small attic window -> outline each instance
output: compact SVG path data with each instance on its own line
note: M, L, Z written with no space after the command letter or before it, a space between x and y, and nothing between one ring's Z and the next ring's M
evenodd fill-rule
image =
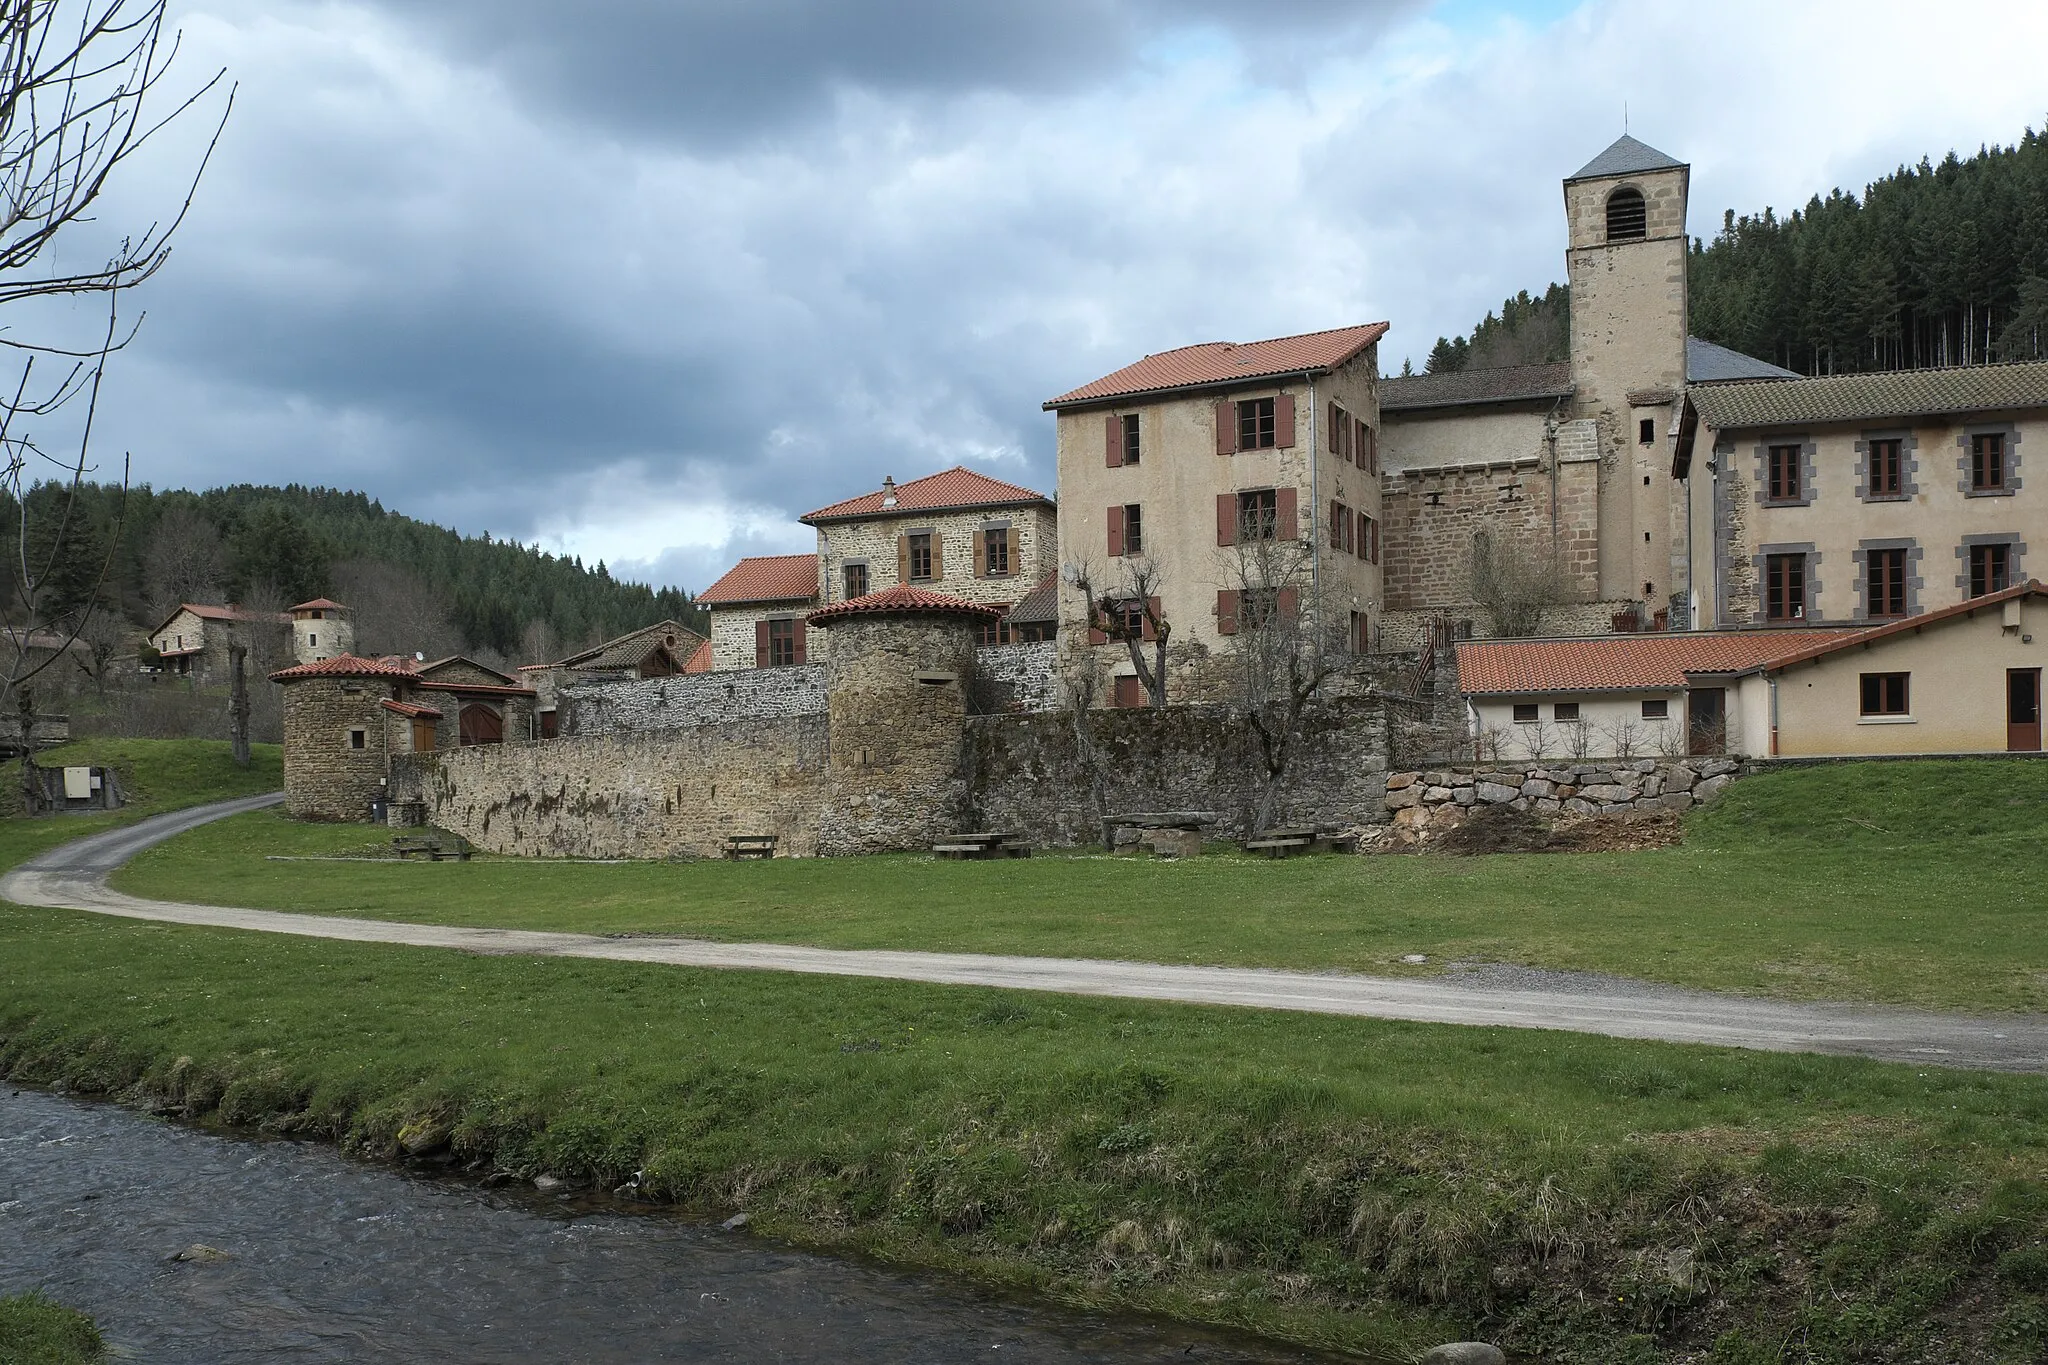
M1610 195L1606 206L1607 238L1609 242L1642 240L1646 237L1647 217L1645 200L1640 190L1626 186L1616 190Z

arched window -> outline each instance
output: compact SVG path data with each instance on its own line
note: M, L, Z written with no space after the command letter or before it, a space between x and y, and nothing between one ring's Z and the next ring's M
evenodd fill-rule
M1607 238L1608 242L1643 240L1646 236L1646 205L1642 193L1634 187L1623 187L1614 191L1607 200L1606 209Z

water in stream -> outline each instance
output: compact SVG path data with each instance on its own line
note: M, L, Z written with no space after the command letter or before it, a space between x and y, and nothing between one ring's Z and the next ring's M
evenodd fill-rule
M962 1362L1308 1362L1319 1357L1141 1319L1098 1317L984 1295L961 1285L801 1253L651 1214L583 1209L528 1192L488 1191L347 1160L325 1145L217 1137L107 1105L25 1090L0 1089L0 1294L37 1289L94 1315L120 1358L168 1365L243 1362ZM169 1260L195 1242L226 1250L223 1262Z

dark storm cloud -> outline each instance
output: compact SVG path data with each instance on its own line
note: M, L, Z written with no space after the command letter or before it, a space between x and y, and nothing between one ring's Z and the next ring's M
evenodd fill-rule
M894 0L890 3L850 3L846 0L612 0L452 0L435 6L392 5L389 13L440 38L445 49L500 69L514 85L637 137L716 142L791 129L825 112L837 92L851 89L940 96L985 91L1065 94L1097 84L1133 62L1145 44L1163 34L1210 25L1261 51L1312 28L1334 39L1357 25L1420 7L1420 0L1021 0ZM1276 62L1273 83L1288 84L1292 73Z

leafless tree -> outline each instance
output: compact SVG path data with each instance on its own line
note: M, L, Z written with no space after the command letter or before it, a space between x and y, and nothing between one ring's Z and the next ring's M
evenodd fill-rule
M453 623L446 601L415 574L400 566L382 560L356 559L336 565L333 575L336 596L352 610L356 654L368 656L423 653L430 659L462 652L463 639Z
M1623 716L1618 721L1602 728L1609 739L1613 756L1619 759L1630 760L1642 755L1649 745L1650 739L1649 729L1633 717Z
M103 696L116 661L135 641L137 632L130 628L117 611L101 610L92 613L80 629L78 639L86 646L86 658L83 662L91 678L96 693Z
M94 207L120 167L217 88L225 75L219 72L160 112L178 39L164 29L165 0L0 0L0 306L42 298L95 299L105 312L89 336L73 339L0 329L0 354L10 358L12 372L0 367L0 486L14 498L12 589L0 651L0 685L14 701L25 760L35 708L33 680L89 628L120 537L118 523L96 559L97 577L81 594L76 564L93 535L79 493L89 476L99 472L92 455L93 428L108 362L134 338L134 324L123 325L122 300L163 267L232 104L231 90L175 213L117 241L99 264L76 268L78 229L95 221ZM61 632L64 646L54 651L30 648L30 635L41 630ZM62 488L62 497L39 499L32 515L29 491L45 482Z
M1062 691L1075 744L1076 754L1089 779L1090 818L1100 825L1107 813L1107 786L1099 752L1094 742L1092 715L1101 698L1101 672L1093 651L1083 642L1073 642L1063 651L1059 665Z
M528 664L554 663L563 657L559 639L551 623L543 618L536 618L528 623L522 633L520 652L522 659Z
M1544 610L1563 601L1562 580L1553 556L1546 551L1518 542L1500 543L1489 530L1474 532L1470 552L1470 578L1472 599L1489 613L1496 636L1514 638L1534 635L1541 626Z
M143 555L144 585L150 607L160 620L171 615L182 603L218 603L221 599L220 589L227 567L226 550L218 530L206 517L188 507L172 506L161 515L151 534Z
M1137 677L1153 708L1167 705L1168 660L1172 629L1160 606L1166 577L1160 565L1148 555L1119 556L1114 570L1105 571L1086 560L1071 562L1065 576L1089 605L1090 629L1125 645Z
M1583 762L1593 754L1595 729L1588 723L1582 720L1560 722L1559 728L1566 752L1571 758Z
M1275 525L1269 514L1253 511L1241 518L1234 546L1224 551L1221 577L1235 601L1234 638L1228 657L1237 701L1261 755L1260 793L1250 832L1269 829L1283 782L1301 737L1307 713L1330 681L1352 664L1347 618L1331 603L1324 602L1317 583L1313 534Z

